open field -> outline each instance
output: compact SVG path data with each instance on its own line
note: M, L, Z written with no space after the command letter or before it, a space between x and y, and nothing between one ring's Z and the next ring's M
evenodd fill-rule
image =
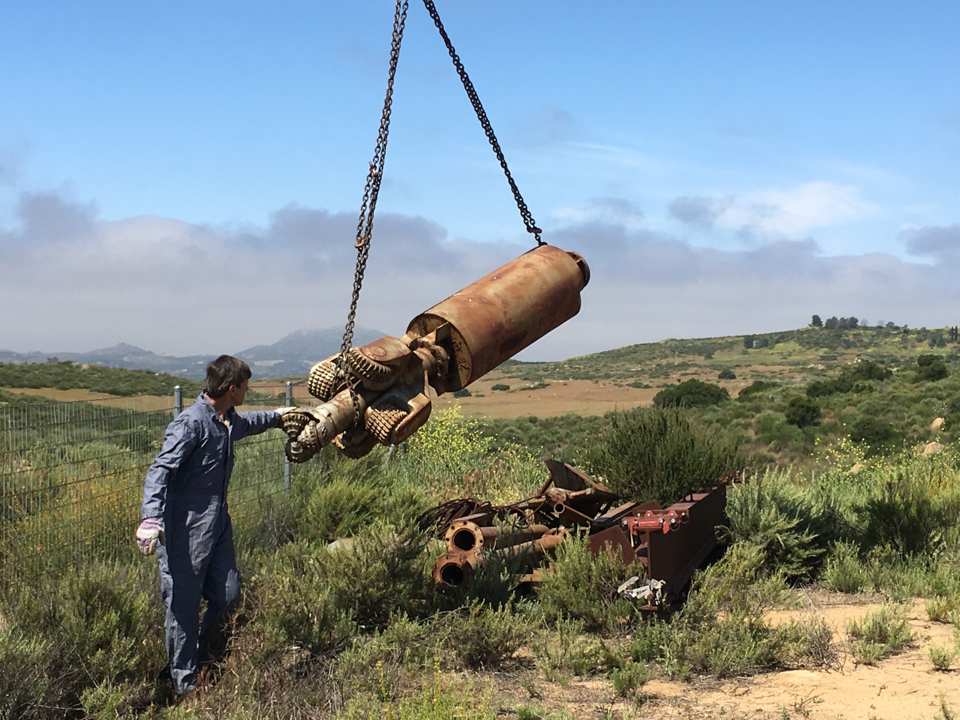
M265 445L240 445L231 495L245 595L228 652L197 696L172 706L157 676L163 655L156 568L127 545L134 523L140 479L156 448L173 396L109 397L88 389L13 388L0 393L12 440L4 444L0 562L0 718L246 718L440 720L444 718L706 718L715 720L877 718L948 720L960 710L960 451L956 435L960 377L952 346L936 349L946 375L923 378L916 357L932 348L898 334L856 351L886 358L879 371L834 351L812 353L798 339L751 350L683 341L620 351L566 368L508 364L472 387L470 397L441 399L429 423L393 454L379 449L360 461L345 461L329 451L295 470L291 492L282 492L280 434L264 435ZM619 564L595 562L573 539L555 559L536 597L513 595L511 574L503 567L459 594L434 589L429 575L439 541L409 531L416 516L441 501L468 495L500 504L526 497L545 480L539 454L560 455L630 494L693 467L678 460L709 455L739 463L729 445L706 446L722 436L738 439L749 460L744 477L729 489L726 553L697 576L685 604L654 619L615 592L632 570ZM651 436L644 420L673 412L648 407L660 390L693 377L719 385L732 397L711 405L679 409L672 436ZM796 399L813 402L822 414L819 424L802 427L787 422L788 406ZM855 435L866 417L881 421L889 443ZM282 384L257 382L258 402L281 405ZM350 550L330 550L330 541L354 537ZM723 381L715 376L730 367L737 377ZM624 463L637 472L617 476ZM755 380L780 383L756 389Z

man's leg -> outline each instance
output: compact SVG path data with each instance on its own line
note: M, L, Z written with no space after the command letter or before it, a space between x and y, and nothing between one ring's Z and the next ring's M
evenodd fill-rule
M206 662L219 660L225 652L227 640L225 630L230 615L239 601L240 577L236 562L232 533L232 526L228 518L226 527L212 554L203 586L203 596L207 602L207 608L200 628L200 661Z
M198 658L198 612L203 586L202 579L194 574L189 558L181 559L178 555L171 559L165 547L161 544L157 550L160 569L160 591L166 609L165 620L165 635L170 674L176 694L183 695L195 689Z

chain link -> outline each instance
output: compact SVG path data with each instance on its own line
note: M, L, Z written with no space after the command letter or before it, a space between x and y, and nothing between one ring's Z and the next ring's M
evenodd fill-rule
M355 244L357 255L351 301L337 363L338 377L347 378L346 355L352 344L358 303L369 254L375 213L385 162L391 116L394 84L409 5L409 0L396 0L386 90L376 144L365 183L358 221ZM356 426L362 421L358 397L351 386L351 397L356 415Z
M438 11L433 0L423 0L424 5L438 30L489 143L497 158L507 180L528 233L534 234L538 246L545 244L541 237L542 230L537 226L532 214L528 208L512 175L488 117L477 92L453 44L444 27Z

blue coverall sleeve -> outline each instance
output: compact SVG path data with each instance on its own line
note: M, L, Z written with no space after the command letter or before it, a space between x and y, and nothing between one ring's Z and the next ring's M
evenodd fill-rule
M140 516L144 518L163 517L169 480L196 446L198 439L197 433L189 418L181 415L168 425L162 447L146 474Z
M249 435L253 435L261 433L269 429L279 427L280 423L280 414L275 411L256 411L254 412L237 412L235 418L233 432L233 436L234 440L238 440Z

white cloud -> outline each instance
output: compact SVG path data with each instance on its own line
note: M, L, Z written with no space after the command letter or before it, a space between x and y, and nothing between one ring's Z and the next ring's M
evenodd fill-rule
M707 226L713 225L755 237L798 238L818 228L833 226L864 218L874 213L877 209L864 199L860 190L855 186L816 180L785 189L768 189L721 197L678 197L670 206L672 216L686 223Z
M153 216L103 221L92 204L74 203L55 193L21 197L18 224L0 231L0 306L4 307L2 345L12 350L83 350L124 340L159 352L184 353L229 351L275 339L297 328L339 326L345 318L353 276L355 215L294 206L279 209L264 227L227 228ZM580 316L548 335L524 356L528 359L559 358L667 337L693 337L791 328L807 322L811 314L880 317L916 325L938 326L954 321L960 295L943 251L953 247L954 231L917 235L916 248L935 253L934 264L910 263L888 255L826 257L813 241L781 241L730 251L695 246L676 237L613 219L573 223L548 234L550 243L582 253L593 270ZM386 213L379 216L359 313L359 323L399 335L414 315L525 250L530 246L451 241L442 227L424 218ZM594 204L629 211L631 206L605 200ZM780 203L807 212L807 203Z
M643 223L644 215L638 205L632 201L621 197L601 197L592 199L584 204L557 208L552 213L552 217L555 222L565 225L593 222L600 222L612 224L619 224L629 228L640 228Z

